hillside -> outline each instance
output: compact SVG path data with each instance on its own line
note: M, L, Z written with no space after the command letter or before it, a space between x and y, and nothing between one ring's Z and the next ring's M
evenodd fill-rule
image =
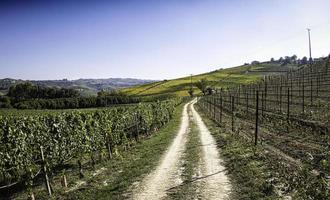
M236 67L224 69L220 69L210 72L193 76L192 75L192 79L193 85L198 81L203 78L207 79L209 87L216 88L234 86L239 84L243 84L250 83L257 80L261 78L265 75L268 75L284 73L289 70L297 68L299 66L290 64L286 65L276 62L264 62L251 65L244 65ZM189 96L188 91L190 87L191 83L191 77L184 77L177 79L160 81L132 87L123 89L121 90L124 92L131 95L145 96L162 95L169 94L167 95L185 96ZM193 86L194 94L200 94L201 92L195 87Z
M123 88L143 84L154 82L153 80L147 80L127 78L119 78L97 79L85 79L69 80L65 79L61 80L26 80L6 78L4 79L0 79L0 95L7 93L8 89L13 85L20 83L26 82L30 82L34 84L48 87L71 88L79 90L81 94L85 96L94 95L101 90L105 90Z

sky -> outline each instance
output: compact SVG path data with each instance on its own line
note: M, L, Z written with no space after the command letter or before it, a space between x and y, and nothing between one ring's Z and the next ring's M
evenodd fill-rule
M86 1L82 0L32 1L0 1L0 78L16 78L29 80L95 78L108 78L113 77L151 79L155 80L170 79L207 72L217 69L236 66L256 60L265 61L273 57L277 59L282 56L295 54L299 57L308 56L308 41L306 27L311 28L312 52L313 57L327 56L330 52L330 0L324 0L209 0L130 0Z

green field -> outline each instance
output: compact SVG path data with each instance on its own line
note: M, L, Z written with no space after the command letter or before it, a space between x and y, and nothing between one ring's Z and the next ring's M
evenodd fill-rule
M209 87L215 88L228 87L235 86L239 84L247 84L256 81L260 79L265 75L275 74L279 71L286 71L293 68L296 68L296 66L290 65L281 66L280 64L274 63L261 63L256 65L246 65L230 68L224 69L220 69L210 72L193 76L192 77L193 85L198 81L203 78L207 79ZM169 80L165 80L161 81L137 86L123 89L122 91L130 95L145 96L169 95L184 96L189 96L188 91L191 85L191 77L184 77L177 79ZM193 89L195 95L202 93L194 85Z

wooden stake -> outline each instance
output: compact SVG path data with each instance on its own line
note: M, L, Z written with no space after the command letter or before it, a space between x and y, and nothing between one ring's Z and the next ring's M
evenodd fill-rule
M107 143L108 157L110 160L112 157L112 149L109 136L108 134L106 135L107 139Z
M222 90L221 88L220 95L220 123L222 123L222 119L223 105L223 98L222 100L223 96L222 98L223 94L222 96Z
M67 175L63 174L62 177L61 183L62 187L67 188L68 186L66 176Z
M213 118L216 122L216 108L215 103L216 105L216 99L214 94L213 96Z
M305 112L304 107L304 89L305 85L304 80L304 70L302 73L302 112L304 113Z
M232 106L231 104L232 110L232 118L231 122L232 128L232 132L234 132L234 96L231 96L231 98Z
M48 176L47 171L45 160L44 155L43 148L44 147L40 146L41 158L42 158L43 168L44 176L45 180L46 188L50 197L52 196L52 192L51 187L50 185Z
M82 166L82 164L80 158L77 162L79 167L79 177L82 178L84 177Z
M259 122L258 116L259 112L258 114L259 106L259 100L258 89L256 92L256 105L255 120L255 143L254 141L255 145L257 145L258 137L258 120Z

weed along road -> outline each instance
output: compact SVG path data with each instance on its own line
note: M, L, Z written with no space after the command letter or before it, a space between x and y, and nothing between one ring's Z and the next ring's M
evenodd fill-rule
M133 190L132 199L142 200L147 199L228 199L229 194L231 189L231 185L222 161L219 155L215 140L209 131L199 115L194 108L194 104L198 101L195 99L185 105L182 114L180 128L172 143L161 157L159 164L150 174L146 175L142 181L137 184Z

